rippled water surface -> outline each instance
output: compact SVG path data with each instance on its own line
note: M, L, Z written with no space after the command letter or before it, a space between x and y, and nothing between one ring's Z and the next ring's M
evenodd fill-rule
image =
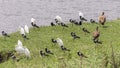
M30 22L31 17L35 18L37 20L37 24L42 25L49 25L51 21L53 21L56 15L60 15L63 19L64 21L68 21L71 18L78 19L78 11L79 11L83 12L85 17L88 19L93 18L93 19L97 19L97 18L102 11L104 11L106 14L108 20L110 20L115 19L120 17L120 0L0 0L0 31L4 30L8 32L13 32L18 30L18 26L24 26L26 24L30 27L31 27Z

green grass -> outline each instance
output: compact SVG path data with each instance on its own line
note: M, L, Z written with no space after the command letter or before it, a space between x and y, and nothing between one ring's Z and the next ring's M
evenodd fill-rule
M108 61L109 61L107 68L113 68L111 62L112 64L112 50L110 45L112 45L114 50L115 58L115 59L118 64L119 67L120 65L120 30L120 20L113 20L115 21L106 22L105 26L108 28L104 28L98 24L95 24L85 23L81 26L78 26L74 25L73 28L71 24L67 24L69 25L69 28L65 28L64 31L61 26L57 26L53 27L49 26L43 26L38 29L31 28L30 30L30 34L28 34L29 40L24 40L21 36L19 32L16 32L9 35L11 36L10 38L6 38L6 42L4 38L4 37L1 36L0 39L0 52L3 51L1 52L7 51L14 50L15 46L17 43L18 39L20 39L23 43L23 45L29 49L31 53L31 59L26 59L24 55L20 56L21 60L18 62L14 62L11 58L8 60L2 63L0 63L0 68L80 68L81 66L81 61L77 54L77 51L80 51L85 54L88 58L83 58L82 63L83 64L82 67L85 68L104 68L105 66L105 62ZM100 40L104 43L100 44L94 44L92 40L92 32L95 30L96 26L99 26L100 34ZM59 44L54 45L51 41L51 38L58 38L58 37L62 39L64 43L64 46L71 50L70 52L65 51L67 52L62 51L58 45ZM55 55L50 55L47 57L42 57L39 55L39 51L44 49L46 47L51 50L54 54ZM74 32L82 38L74 40L73 39L70 34L72 32ZM88 29L91 33L90 34L86 34L82 31L82 27L84 27ZM62 58L64 59L61 59Z

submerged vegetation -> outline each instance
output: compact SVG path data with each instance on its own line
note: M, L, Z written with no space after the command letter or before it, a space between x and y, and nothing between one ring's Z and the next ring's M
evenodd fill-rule
M19 32L17 32L10 34L10 37L6 37L6 38L2 36L0 38L0 56L1 54L4 58L4 61L0 63L0 67L3 68L81 68L115 68L120 67L120 30L120 20L113 20L115 21L106 22L103 28L101 25L93 23L84 23L80 26L72 25L73 24L68 24L68 28L64 28L58 25L59 26L42 26L39 28L31 28L30 30L30 34L27 34L28 38L29 38L28 40L24 40L21 36ZM29 59L26 58L25 55L19 55L15 52L14 52L17 58L19 58L19 61L15 61L9 57L10 58L5 57L8 53L14 51L15 47L15 46L20 38L21 42L22 40L23 46L25 46L29 49L31 54L31 58ZM95 44L92 39L93 39L92 34L94 30L95 30L98 25L99 27L100 35L99 40L102 41L102 44ZM53 37L54 39L58 38L62 39L63 42L65 47L71 50L69 51L62 51L59 45L57 44L52 43L51 40ZM40 50L43 50L45 53L45 48L48 48L54 54L48 54L48 56L41 57L39 53ZM71 37L71 32L74 32L81 37L77 39L73 39L72 35ZM83 53L88 58L84 58L83 56L82 60L77 54L79 51ZM86 33L81 29L84 27L91 32L90 33Z

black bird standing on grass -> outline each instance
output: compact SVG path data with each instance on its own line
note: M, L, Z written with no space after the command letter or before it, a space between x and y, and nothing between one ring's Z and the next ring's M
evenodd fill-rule
M74 32L71 32L71 35L74 39L79 38L81 37L77 36Z
M63 46L61 46L61 49L64 51L71 51Z
M90 20L91 23L96 23L95 20L91 19Z
M53 54L52 55L54 54L49 50L47 49L49 48L45 48L45 52L49 54Z
M40 49L40 54L43 58L43 56L48 56L41 50Z
M37 24L36 26L35 19L33 18L31 18L31 25L34 27L39 28L39 26Z
M78 56L88 58L88 57L83 54L84 53L78 52L77 53Z
M51 26L57 26L52 22L51 22Z
M87 21L87 19L85 19L83 13L79 11L79 17L81 21Z
M64 28L65 27L69 27L67 25L61 22L61 26Z
M87 29L83 28L81 29L86 33L90 33Z
M2 35L6 37L11 37L4 31L2 31Z

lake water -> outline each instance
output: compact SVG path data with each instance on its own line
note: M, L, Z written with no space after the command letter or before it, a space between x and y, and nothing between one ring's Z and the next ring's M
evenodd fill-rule
M36 19L37 23L37 24L42 25L49 25L50 23L50 22L54 21L55 16L58 15L62 17L63 21L67 22L70 18L76 19L80 18L78 16L78 11L79 11L83 12L85 17L88 19L92 18L97 20L98 17L100 13L104 11L106 16L107 16L107 20L111 20L115 19L120 18L120 0L0 0L0 31L4 30L10 33L13 32L18 31L18 26L24 26L26 24L30 27L31 27L30 20L32 17Z

